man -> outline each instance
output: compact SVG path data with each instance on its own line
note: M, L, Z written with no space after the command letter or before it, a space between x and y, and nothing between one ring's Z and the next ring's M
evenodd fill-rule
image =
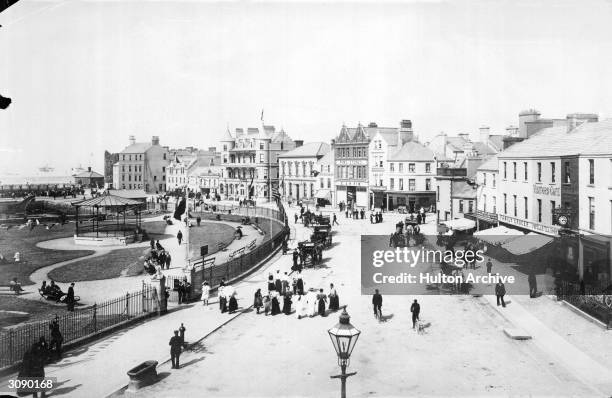
M182 231L179 230L177 234L177 238L179 246L180 246L182 241L183 237Z
M277 270L277 273L275 281L275 289L280 295L282 292L282 282L280 272L280 270Z
M61 358L61 349L63 341L63 337L61 333L58 319L57 317L50 323L49 328L51 332L51 338L49 346L49 350L54 350L57 358Z
M73 282L68 289L65 301L66 301L68 311L74 311L75 297L74 291L74 287L75 283Z
M179 364L179 360L181 352L182 344L181 340L179 336L179 330L174 330L174 336L170 339L169 344L171 348L170 350L171 356L172 365L172 369L179 369L180 365Z
M297 224L298 218L299 218L297 214L298 213L294 213L294 223Z
M184 347L185 344L185 334L186 328L185 328L183 323L181 323L181 325L179 329L179 335L181 342Z
M380 294L378 289L375 289L375 293L372 298L372 301L374 313L375 317L380 320L382 316L382 312L381 310L383 299L381 294Z
M425 210L422 206L420 209L421 221L422 224L425 224L426 215L425 214Z
M506 308L505 307L506 305L504 300L504 296L506 292L504 284L500 281L499 280L495 287L495 292L497 299L497 306L499 306L501 300L502 307Z
M528 275L528 279L529 289L530 298L536 298L537 296L537 281L535 273L532 269Z
M294 249L292 256L293 262L292 270L294 271L298 270L298 262L299 254L297 249Z
M420 308L420 304L418 303L416 299L415 299L411 306L410 310L412 314L412 317L413 329L415 329L417 319L418 320L419 320Z
M333 216L333 220L332 225L339 225L339 223L338 223L336 214L334 212Z
M169 269L170 269L171 260L171 256L169 252L166 252L166 256L165 260L166 268Z
M488 258L486 265L487 274L491 274L492 268L492 262L490 258Z

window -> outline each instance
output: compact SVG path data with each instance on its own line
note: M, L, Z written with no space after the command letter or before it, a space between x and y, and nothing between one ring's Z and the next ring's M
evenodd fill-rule
M399 163L399 171L400 173L403 172L403 163Z
M394 188L394 178L390 178L390 189L393 190Z
M523 162L524 170L524 181L527 181L528 179L528 166L527 162Z
M486 186L487 184L487 173L483 173L483 185Z
M390 163L390 172L394 172L395 170L394 163Z
M593 196L588 198L589 208L589 229L594 230L595 228L595 204Z
M482 210L486 212L487 210L487 196L485 195L483 195L483 197Z
M554 221L554 217L553 213L555 208L556 208L556 202L554 201L550 201L551 215L551 225Z
M513 195L513 207L514 213L513 211L514 217L517 217L517 195Z
M426 163L425 166L425 171L426 173L430 173L431 171L431 165L430 163Z
M264 163L264 154L260 154L260 163Z
M516 180L517 178L517 163L515 162L513 162L513 180Z
M538 162L537 165L537 181L540 182L541 182L542 172L542 166L541 162Z
M324 188L324 181L322 178L320 181L320 188Z
M327 178L327 188L331 188L331 179L329 178Z
M409 163L408 166L408 170L410 173L414 173L415 171L415 164L413 163Z
M542 222L542 201L541 199L537 199L538 217L538 222Z
M462 213L463 213L464 209L464 207L463 200L459 200L459 212Z
M409 179L409 191L415 191L416 189L415 179Z
M503 196L503 202L504 214L507 214L507 194L504 193Z
M503 178L506 179L507 179L507 164L505 161L503 164Z
M122 165L122 172L125 172L125 167L126 166Z
M262 142L260 142L260 150L264 150L264 143Z
M550 163L551 169L551 183L555 183L556 177L556 164L553 162Z
M439 201L440 197L440 188L441 187L437 186L436 193L436 201Z
M224 144L223 147L223 151L227 151L227 144Z
M431 191L431 179L429 178L428 177L425 181L425 190L429 191L430 189Z
M156 181L157 177L158 176L154 175L154 179L152 180ZM140 179L139 180L140 182Z
M125 155L122 155L122 160L125 161L126 159L125 160Z
M164 172L166 172L166 167L162 167L162 172L166 173Z
M594 185L594 174L595 168L594 163L594 159L589 159L589 184Z
M567 184L571 183L570 168L570 162L566 161L565 163L564 161L564 175L563 180L565 184Z
M494 172L492 175L492 183L494 189L496 186L496 175Z
M163 159L166 160L167 159L167 155L165 152L163 155Z
M468 201L468 213L473 213L473 201L469 200L471 201Z
M528 217L528 198L526 197L524 197L524 217L527 221Z
M492 213L496 213L497 212L496 209L496 196L493 196L492 199Z
M128 168L128 172L129 172L133 171L131 169L131 165L129 165Z
M403 190L404 189L403 184L403 178L400 178L399 181L399 190Z

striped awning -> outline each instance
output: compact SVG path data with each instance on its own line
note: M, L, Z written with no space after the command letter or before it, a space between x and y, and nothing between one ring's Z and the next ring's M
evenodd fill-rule
M80 202L72 204L76 207L122 207L127 206L140 205L141 202L134 200L108 194L89 199Z

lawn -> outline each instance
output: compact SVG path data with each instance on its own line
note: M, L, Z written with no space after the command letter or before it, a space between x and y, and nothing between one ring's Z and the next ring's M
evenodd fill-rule
M143 269L143 263L139 258L150 249L147 247L135 247L115 250L107 254L101 256L79 260L61 267L53 270L48 274L50 279L60 282L68 283L72 282L98 280L116 278L122 276L133 276L142 273Z
M34 283L29 279L29 275L37 269L59 262L85 256L94 252L89 250L80 250L62 251L40 248L35 245L43 241L73 236L74 232L74 223L70 223L63 225L57 225L48 231L45 227L38 226L31 230L28 228L19 229L14 227L8 230L0 230L0 252L10 263L0 265L0 283L4 284L8 284L11 279L15 277L24 285L30 285ZM20 252L21 256L22 262L18 263L13 263L13 257L15 252Z
M55 305L50 302L42 300L33 300L21 298L13 295L5 295L0 300L0 328L24 322L30 322L38 320L48 319L52 317L56 314L63 315L66 311L66 305ZM22 315L13 313L10 311L18 311L26 313Z
M189 229L190 258L200 257L200 246L209 245L209 255L218 251L218 243L223 243L227 245L233 241L235 232L235 228L229 225L221 223L210 223L204 222L199 226L194 226Z

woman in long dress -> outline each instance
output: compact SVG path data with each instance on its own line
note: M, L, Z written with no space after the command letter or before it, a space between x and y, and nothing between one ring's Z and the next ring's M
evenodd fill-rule
M321 290L320 288L318 296L317 294L318 306L318 314L323 317L327 315L325 315L327 299L327 297L324 293L322 288Z
M317 312L317 295L314 289L315 288L310 288L306 296L308 304L308 313L309 317L311 317L316 316Z
M268 291L276 290L275 289L275 287L273 275L270 273L269 272L268 281Z
M333 311L337 311L339 308L339 297L333 284L334 283L330 284L329 301L329 309Z
M297 287L297 294L302 295L304 294L304 283L302 278L301 275L298 275L298 278L296 283Z
M291 313L292 305L291 294L288 290L284 295L283 300L283 313L286 315L290 315Z
M272 300L271 309L271 315L276 315L280 313L281 313L280 305L279 303L278 296L279 298L278 292L274 291L272 293L272 297L271 302Z
M256 309L258 315L260 310L260 309L263 305L263 299L261 291L261 289L257 289L254 296L254 301L253 305Z
M201 298L203 305L209 306L208 305L210 293L210 287L207 281L205 280L202 284L201 288L202 292Z
M269 295L266 295L264 298L263 302L265 315L267 316L270 311L271 313L271 300Z
M300 295L299 294L297 300L296 304L296 308L297 318L300 319L304 317L308 316L308 302L306 296Z
M235 312L237 310L238 306L236 296L235 298L236 294L235 292L230 296L229 303L229 313L231 314Z

